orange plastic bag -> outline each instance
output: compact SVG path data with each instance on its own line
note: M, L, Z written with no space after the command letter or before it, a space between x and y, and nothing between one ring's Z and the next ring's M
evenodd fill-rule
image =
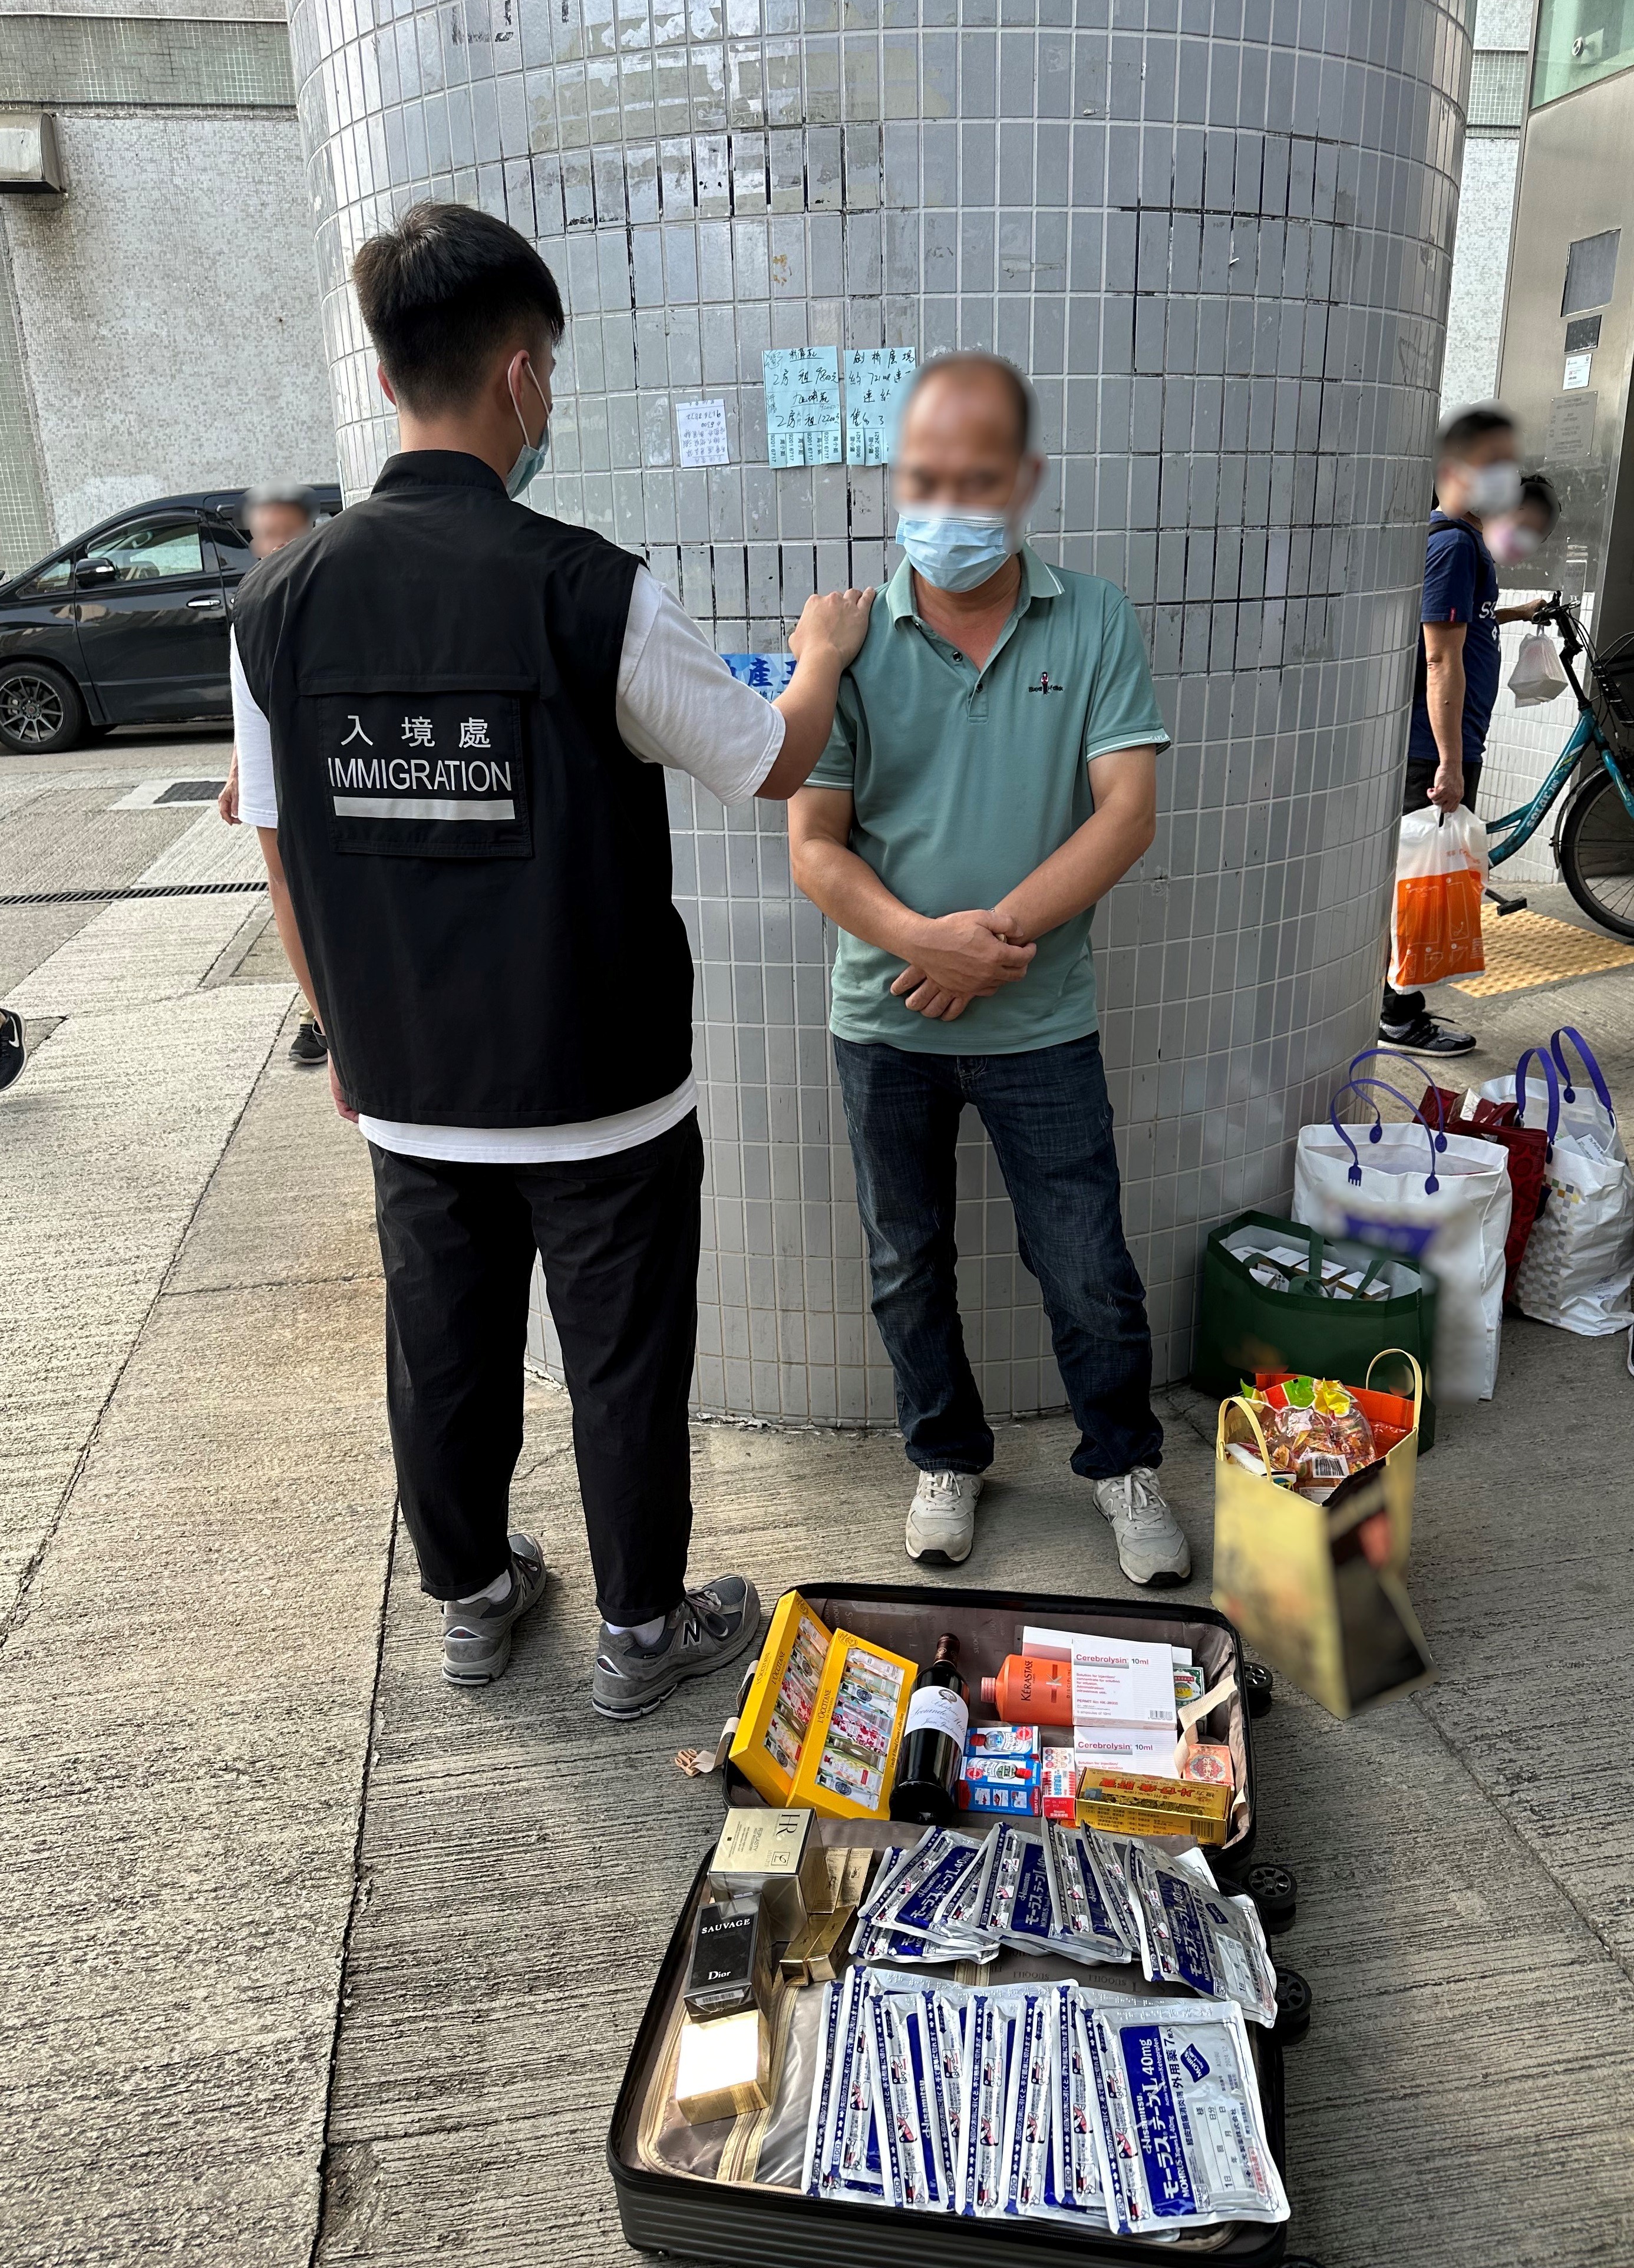
M1486 832L1483 822L1465 806L1445 814L1432 807L1405 816L1401 824L1392 924L1390 985L1402 992L1483 972L1484 966L1480 908L1488 873Z

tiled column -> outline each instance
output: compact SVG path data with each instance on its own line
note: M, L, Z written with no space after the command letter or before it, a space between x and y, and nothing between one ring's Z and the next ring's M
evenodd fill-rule
M1015 358L1037 385L1054 468L1034 538L1046 558L1124 585L1140 610L1171 729L1159 842L1096 919L1108 1059L1132 1238L1148 1285L1160 1378L1185 1369L1201 1237L1223 1216L1288 1197L1292 1138L1374 1030L1469 50L1461 8L1205 0L475 0L361 22L334 0L293 0L291 21L346 480L364 487L391 443L344 269L359 240L417 196L475 200L530 233L559 276L570 312L550 468L531 500L639 550L725 652L773 652L813 588L882 580L893 561L882 471L768 467L761 352L782 345L990 346ZM790 890L783 814L764 805L728 812L681 780L673 793L678 892L698 957L698 1064L709 1150L698 1399L705 1409L769 1418L889 1421L891 1384L866 1310L862 1247L823 1021L829 942L819 916ZM1059 1405L1062 1392L992 1156L973 1127L961 1149L962 1301L977 1372L995 1412ZM731 463L679 468L673 403L725 400Z

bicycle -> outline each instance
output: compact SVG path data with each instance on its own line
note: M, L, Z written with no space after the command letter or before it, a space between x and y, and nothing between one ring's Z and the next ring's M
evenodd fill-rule
M1563 879L1576 903L1594 920L1620 937L1634 940L1634 755L1617 744L1622 736L1634 734L1634 634L1622 637L1602 655L1596 653L1572 602L1556 591L1533 618L1535 625L1557 631L1561 662L1579 707L1579 720L1549 775L1528 803L1487 822L1490 865L1495 868L1517 853L1536 831L1583 761L1596 752L1601 762L1571 790L1558 823L1553 849ZM1502 913L1520 910L1527 902L1488 891ZM1586 659L1594 695L1586 690L1573 665L1579 654Z

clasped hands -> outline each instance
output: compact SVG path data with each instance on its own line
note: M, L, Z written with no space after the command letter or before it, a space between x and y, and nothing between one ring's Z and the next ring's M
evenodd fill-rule
M1036 953L1036 945L1015 939L1000 912L975 909L925 920L910 961L889 988L911 1010L937 1020L953 1020L961 1014L971 998L989 997L1024 976Z

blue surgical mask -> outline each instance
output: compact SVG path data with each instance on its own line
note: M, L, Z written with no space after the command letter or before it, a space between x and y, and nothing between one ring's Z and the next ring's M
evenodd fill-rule
M1019 550L1022 538L1020 525L1005 512L961 512L932 504L900 511L895 535L915 571L935 589L954 592L971 591L990 578Z
M547 404L547 422L538 443L529 442L526 423L513 394L512 401L523 438L524 446L512 467L505 482L507 495L514 501L526 490L542 468L549 451L548 409ZM528 375L543 404L544 395L530 366Z

